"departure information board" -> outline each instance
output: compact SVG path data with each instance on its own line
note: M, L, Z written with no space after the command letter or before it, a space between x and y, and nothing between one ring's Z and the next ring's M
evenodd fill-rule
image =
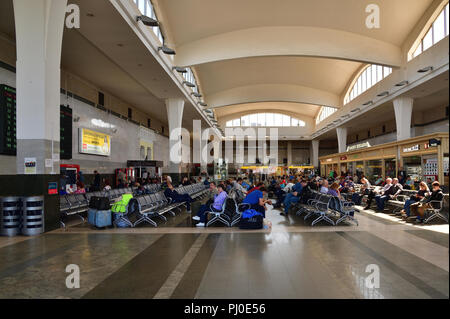
M0 87L0 155L11 155L15 156L17 147L16 142L16 89L12 87L2 84Z
M68 160L72 158L72 122L73 114L72 109L68 106L61 105L60 108L60 158Z

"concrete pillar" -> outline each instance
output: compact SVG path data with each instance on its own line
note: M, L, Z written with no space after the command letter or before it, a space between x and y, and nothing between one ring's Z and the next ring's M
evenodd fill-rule
M59 158L60 124L60 72L61 52L65 13L68 0L38 0L34 1L22 0L13 0L16 32L17 58L16 71L17 93L17 174L24 174L24 158L36 158L36 174L59 174L59 163L54 163L52 167L46 167L44 159L52 159L54 154Z
M174 183L178 179L181 172L181 163L183 159L181 150L181 141L180 139L181 135L179 130L182 128L182 119L184 107L184 100L180 98L170 98L165 101L167 111L170 137L169 142L169 173L172 177L172 179L175 177ZM177 147L177 144L180 145L180 147Z
M311 143L311 163L315 168L319 168L319 140L312 140Z
M346 152L347 146L347 128L345 127L337 127L336 130L338 142L338 151L339 153Z
M292 141L288 141L287 144L287 165L290 166L292 165Z
M16 96L17 100L16 125L17 148L16 165L16 175L9 176L9 192L17 196L33 196L39 195L44 197L44 227L46 232L58 228L60 219L59 208L59 195L49 195L49 187L59 182L60 126L60 70L62 41L67 0L13 0L15 25L17 58L16 65ZM25 161L28 157L28 162L36 165L30 169L25 170Z
M407 97L399 97L393 101L394 108L396 121L397 135L397 141L403 140L411 138L411 124L413 104L414 101L413 98Z

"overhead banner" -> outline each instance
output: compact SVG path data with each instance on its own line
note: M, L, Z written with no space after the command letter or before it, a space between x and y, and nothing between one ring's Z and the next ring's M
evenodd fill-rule
M110 135L94 131L88 129L80 128L79 131L79 152L84 154L88 154L104 156L110 156L111 148L111 139Z

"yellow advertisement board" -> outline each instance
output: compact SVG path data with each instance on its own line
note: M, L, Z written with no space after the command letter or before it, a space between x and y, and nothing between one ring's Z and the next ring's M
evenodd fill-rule
M98 155L103 156L110 156L111 148L111 139L110 135L94 131L88 129L80 128L79 131L79 153Z
M140 142L140 154L142 159L153 160L154 158L153 146L153 142L149 142L141 139Z

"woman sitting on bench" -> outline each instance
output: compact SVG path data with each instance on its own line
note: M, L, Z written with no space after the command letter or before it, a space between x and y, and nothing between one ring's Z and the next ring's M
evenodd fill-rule
M403 219L407 219L410 215L410 208L411 204L418 202L428 195L430 191L427 184L425 182L421 181L419 185L419 191L415 194L410 197L411 198L407 200L404 205L404 209L401 211Z

